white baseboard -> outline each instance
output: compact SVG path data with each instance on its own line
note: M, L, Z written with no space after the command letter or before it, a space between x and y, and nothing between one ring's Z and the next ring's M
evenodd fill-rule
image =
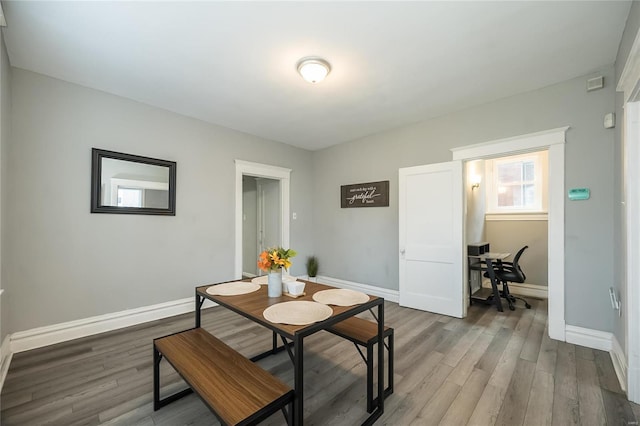
M181 314L195 311L195 301L194 297L182 299L98 316L33 329L14 333L10 337L10 352L15 353L33 349L92 335L156 320ZM216 305L212 302L206 300L203 308Z
M611 358L613 365L615 371L621 387L623 391L627 392L627 364L626 357L624 351L620 345L615 335L612 334L612 349L610 353Z
M16 332L9 336L8 344L3 344L3 348L8 346L8 350L10 354L21 352L71 340L160 319L194 311L195 307L194 297L182 299L98 316ZM317 277L317 282L323 282L343 288L348 288L379 296L394 302L398 302L398 291L327 277ZM207 300L203 306L205 308L216 305Z
M578 345L608 352L612 351L613 334L609 332L604 332L575 326L567 325L565 328L566 342Z
M573 344L609 352L616 375L623 390L627 392L627 380L628 370L625 353L614 334L609 332L606 332L574 326L568 325L565 327L566 341Z
M3 341L0 347L0 392L1 392L9 367L13 354L10 349L10 335L7 335Z
M508 285L510 293L519 296L526 297L530 297L540 299L548 299L548 287L539 285L531 284L509 283ZM485 279L482 284L484 288L491 288L490 279Z
M399 297L399 292L395 290L358 283L320 275L316 277L316 282L328 284L341 288L346 288L363 292L372 295L382 297L386 300L398 303Z
M628 384L627 395L629 400L637 404L640 404L640 368L634 367L629 368L628 366L627 371Z

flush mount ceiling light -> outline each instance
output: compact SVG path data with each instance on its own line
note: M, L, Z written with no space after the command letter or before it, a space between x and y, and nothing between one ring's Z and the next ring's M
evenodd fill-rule
M307 81L311 83L317 83L323 80L328 75L331 70L330 64L326 60L315 57L308 57L300 60L298 64L297 69L301 76Z

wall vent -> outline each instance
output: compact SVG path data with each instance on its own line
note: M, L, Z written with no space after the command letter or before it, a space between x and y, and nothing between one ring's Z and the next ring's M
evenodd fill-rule
M600 89L604 87L604 79L603 75L598 77L592 78L588 80L587 81L587 92L588 92Z

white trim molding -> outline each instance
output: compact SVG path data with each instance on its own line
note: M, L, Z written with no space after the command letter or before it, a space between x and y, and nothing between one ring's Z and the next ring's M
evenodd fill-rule
M485 214L485 221L548 221L548 213L534 213L516 214L492 213L490 214Z
M11 352L10 343L10 335L7 335L4 339L0 348L0 393L1 391L8 372L13 353Z
M627 363L624 351L613 333L600 331L576 326L566 325L566 341L573 344L608 352L610 355L614 369L622 390L628 391L627 384L628 370Z
M552 145L565 143L565 134L569 126L559 128L491 141L451 149L453 156L453 160L465 160L499 156L509 153L527 152L541 149Z
M565 229L565 211L564 207L565 199L565 151L566 133L569 126L533 133L451 149L454 160L470 160L507 155L535 150L548 149L548 173L549 177L548 208L548 274L549 336L555 340L565 341Z
M390 289L353 282L326 276L318 275L315 279L316 282L330 285L340 288L345 288L363 292L372 295L383 297L385 300L398 303L399 297L399 291L397 290Z
M623 391L627 392L627 364L625 354L622 348L615 335L612 335L612 348L610 354L612 362L615 372L620 384Z
M234 273L236 279L241 279L242 275L243 245L242 233L243 221L243 183L242 179L244 175L279 180L280 182L280 196L281 232L280 243L282 247L289 248L290 236L290 179L291 169L240 160L236 159L235 162L236 167L235 229L235 262Z
M549 146L549 195L548 234L548 308L549 314L548 323L549 336L554 339L564 341L565 337L565 215L565 175L564 171L565 159L565 147L563 143Z
M188 298L117 312L83 319L41 327L15 333L10 336L10 353L16 353L79 338L127 327L164 318L195 311L195 304L193 296ZM208 303L203 304L203 308L217 305L207 300Z
M640 31L638 31L630 50L625 64L616 88L616 91L624 93L624 103L632 101L637 97L640 89L639 79L640 73Z
M601 351L611 352L612 348L613 334L609 332L605 332L571 325L566 325L566 342L594 349L603 350Z
M508 287L510 292L515 295L525 297L530 297L540 299L548 299L548 291L547 286L525 283L509 283ZM483 288L491 288L490 280L486 279L488 280L483 280L482 284Z
M640 264L637 259L640 254L640 222L638 218L640 214L640 200L638 180L640 176L640 171L637 166L640 162L640 102L630 102L625 105L624 116L625 123L624 132L624 182L623 187L624 207L624 231L626 255L625 259L626 267L626 335L628 371L627 370L628 383L627 392L629 400L640 404Z

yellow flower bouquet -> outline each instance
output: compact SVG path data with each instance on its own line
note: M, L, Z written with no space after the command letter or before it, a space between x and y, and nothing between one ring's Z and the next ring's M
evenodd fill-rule
M291 265L290 257L291 258L297 255L296 251L289 249L285 249L281 247L270 248L260 253L257 265L262 271L273 271L284 268L286 271Z

